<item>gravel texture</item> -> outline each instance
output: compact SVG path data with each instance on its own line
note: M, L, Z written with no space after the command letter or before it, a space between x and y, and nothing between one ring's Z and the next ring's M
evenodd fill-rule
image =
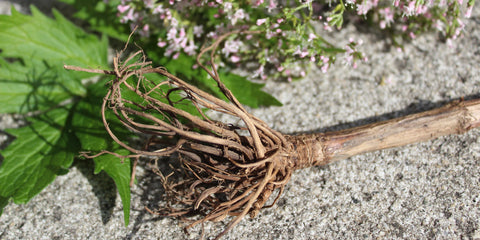
M223 239L480 239L480 130L474 130L466 134L444 137L423 143L361 155L323 167L315 167L296 172L278 203L272 208L264 210L254 219L246 218ZM451 48L438 40L436 35L421 36L405 46L404 53L389 48L386 40L349 25L332 40L343 43L351 37L364 40L361 50L368 54L369 60L354 70L337 64L326 75L314 69L302 80L291 83L268 81L265 90L279 99L285 106L256 109L251 111L277 130L287 133L307 132L340 129L408 114L437 107L452 99L478 97L480 92L480 11L476 6L472 18L467 21L466 36L456 42L456 47ZM132 189L132 210L130 226L124 227L121 202L113 183L105 174L94 175L92 163L88 161L76 161L68 174L60 177L26 205L9 204L0 218L0 239L198 239L202 230L199 226L185 236L179 220L149 215L143 206L154 206L159 200L159 180L149 172L139 168L139 184ZM204 230L208 233L219 232L226 222L204 224ZM0 119L0 130L17 122L3 115ZM4 135L0 135L0 141L4 141ZM2 9L6 2L1 2Z

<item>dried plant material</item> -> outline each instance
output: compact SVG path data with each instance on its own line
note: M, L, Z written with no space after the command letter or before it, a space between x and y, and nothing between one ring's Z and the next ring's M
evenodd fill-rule
M172 164L170 173L164 173L158 168L153 170L160 176L165 192L165 205L158 209L149 211L156 214L179 217L185 220L200 213L201 219L192 220L186 229L205 222L222 220L229 216L233 218L223 231L216 236L219 238L234 227L246 214L255 217L261 209L272 206L282 193L292 174L296 169L325 164L366 152L387 148L400 146L449 134L458 134L480 126L480 100L458 101L441 108L400 118L346 130L334 132L291 136L280 133L270 128L262 121L249 113L245 109L219 79L214 62L214 52L225 38L233 32L222 36L212 45L203 49L197 59L198 63L218 85L228 102L213 96L185 82L161 67L153 68L140 50L122 62L119 53L114 60L114 71L88 70L67 66L68 69L91 71L114 75L114 79L102 105L102 116L107 131L116 142L133 153L130 157L150 156L159 166L162 157L178 153L178 163ZM113 113L125 127L138 134L149 136L145 149L137 149L124 143L110 128L105 116L109 112ZM205 109L221 113L238 120L238 124L228 124L213 120L205 114ZM202 63L202 56L210 51L209 67ZM186 107L197 109L195 114L185 111ZM275 197L270 205L266 205L273 194Z

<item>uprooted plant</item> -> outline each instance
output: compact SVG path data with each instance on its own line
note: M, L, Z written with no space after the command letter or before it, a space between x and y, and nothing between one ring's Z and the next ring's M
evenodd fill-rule
M268 127L266 123L247 112L220 79L215 64L215 51L229 34L245 34L238 31L222 35L210 46L202 49L196 61L217 84L228 101L224 101L189 84L161 67L153 67L140 50L121 62L121 51L114 59L114 71L81 69L77 67L65 66L70 69L115 75L102 104L103 125L114 140L134 154L125 157L149 157L158 165L164 155L178 154L178 167L172 167L170 174L164 174L159 168L153 169L161 178L165 193L165 206L149 212L188 219L194 214L200 214L202 218L191 221L186 229L207 221L218 221L230 216L235 216L217 238L233 228L245 215L256 216L261 209L272 206L281 195L293 172L298 169L325 164L365 152L404 145L445 135L462 133L480 126L480 100L456 101L438 109L359 127L335 132L297 135L285 135ZM128 145L111 130L106 117L106 113L113 113L130 131L149 137L143 149ZM207 116L207 110L227 115L236 120L237 124L219 122ZM203 63L203 56L210 51L208 65ZM187 113L186 108L196 108L196 114ZM272 194L276 195L273 201L267 202ZM110 153L105 151L98 154Z

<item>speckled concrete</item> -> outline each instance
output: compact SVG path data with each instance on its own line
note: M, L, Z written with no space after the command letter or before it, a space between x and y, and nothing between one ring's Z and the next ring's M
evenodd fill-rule
M323 167L316 167L296 172L277 205L262 212L254 219L245 219L223 239L476 239L480 239L480 130L474 130L466 134L444 137L423 143L361 155ZM314 70L303 80L292 83L268 81L265 90L278 98L285 106L256 109L251 111L279 131L290 133L343 128L403 115L439 106L444 102L464 96L469 97L480 96L480 13L476 6L472 19L468 20L465 37L457 41L457 48L450 48L438 41L435 35L422 36L407 45L402 53L385 48L385 41L367 33L362 33L350 25L334 38L339 43L351 37L364 39L362 50L368 55L370 61L353 70L337 64L326 75ZM197 239L201 228L194 228L188 236L183 233L180 222L174 219L153 216L144 211L144 206L154 206L158 198L159 180L140 167L139 184L132 189L132 206L131 225L124 227L120 199L116 193L112 182L105 174L93 175L92 165L87 161L77 161L66 176L61 176L28 204L7 206L0 220L0 239ZM225 223L210 223L205 225L205 231L210 234L220 231ZM4 128L9 119L3 117L0 122ZM380 84L382 78L387 79L386 84Z

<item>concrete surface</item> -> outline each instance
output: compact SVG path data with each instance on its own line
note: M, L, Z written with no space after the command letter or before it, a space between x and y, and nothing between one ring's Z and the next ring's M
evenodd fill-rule
M316 167L296 172L276 206L263 211L254 219L246 218L223 239L480 239L480 130L474 130L466 134L444 137L423 143L361 155L323 167ZM305 79L292 83L268 81L265 90L277 97L285 106L256 109L252 112L278 130L287 133L343 128L403 115L439 106L444 102L461 97L478 97L480 92L480 14L477 6L472 17L468 22L464 38L456 41L457 48L449 48L433 34L420 37L406 45L403 53L385 47L386 41L348 26L333 39L338 42L346 42L350 36L365 41L361 49L368 54L369 62L352 69L339 65L333 66L327 75L313 70ZM185 235L178 220L149 215L143 206L154 206L158 200L159 183L157 178L141 168L139 184L132 189L132 210L130 226L124 226L120 199L111 180L103 174L93 175L92 163L78 160L67 175L59 177L39 195L26 205L8 205L0 219L0 239L198 239L201 227L194 228L189 235ZM203 227L211 235L220 231L226 223L208 223ZM16 123L4 116L1 121L2 127ZM380 84L382 78L387 79L386 84Z

